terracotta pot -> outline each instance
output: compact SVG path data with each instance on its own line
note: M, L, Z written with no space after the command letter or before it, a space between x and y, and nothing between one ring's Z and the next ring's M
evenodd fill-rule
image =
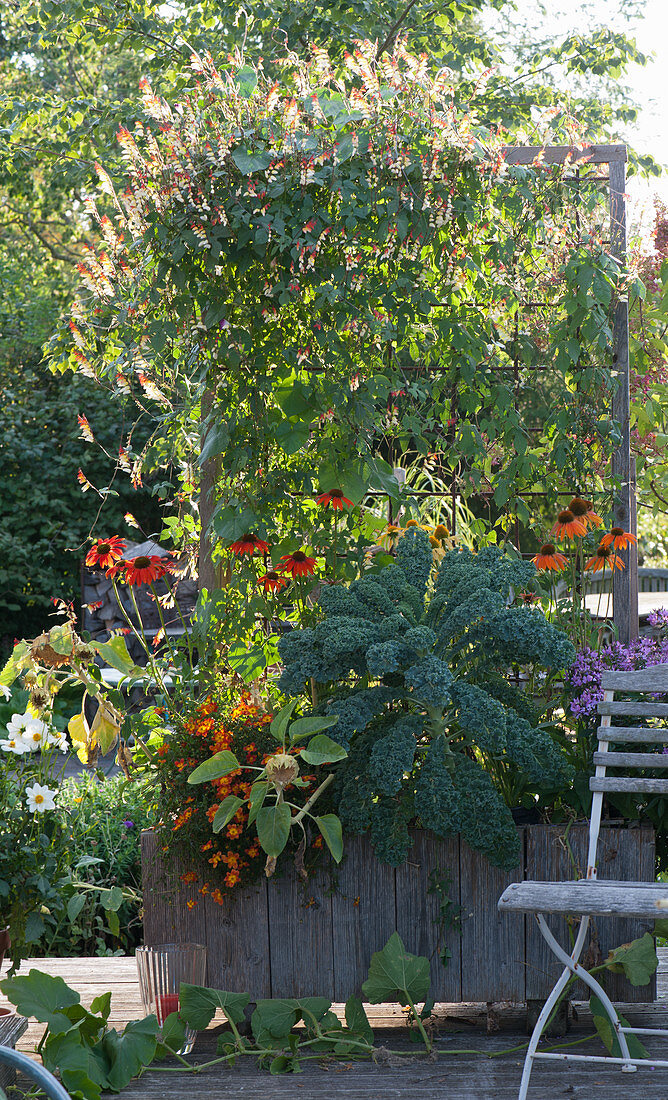
M8 952L11 946L11 942L9 928L0 929L0 967L1 967L6 953Z

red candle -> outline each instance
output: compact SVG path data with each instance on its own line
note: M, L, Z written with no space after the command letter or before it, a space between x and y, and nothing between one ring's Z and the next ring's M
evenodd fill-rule
M167 1017L174 1012L178 1012L179 1006L179 999L178 994L174 993L157 995L156 1013L159 1024L162 1024Z

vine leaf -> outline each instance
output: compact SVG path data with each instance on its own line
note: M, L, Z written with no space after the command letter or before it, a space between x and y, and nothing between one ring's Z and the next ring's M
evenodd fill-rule
M398 933L394 932L382 950L373 954L369 970L369 976L362 986L362 991L366 999L372 1004L397 1001L402 1003L424 1001L428 995L430 983L430 968L428 958L410 954L406 949Z
M235 1024L243 1021L245 1008L250 1000L249 994L228 992L181 982L179 994L179 1013L189 1026L198 1031L206 1029L213 1018L217 1009L221 1008L228 1019Z

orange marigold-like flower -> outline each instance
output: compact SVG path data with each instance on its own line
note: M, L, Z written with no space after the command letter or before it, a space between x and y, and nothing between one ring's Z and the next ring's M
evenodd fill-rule
M555 546L550 543L541 546L539 553L531 559L538 570L553 570L558 572L564 570L568 564L567 559L562 553L557 552Z
M602 525L602 519L593 510L590 502L578 497L574 497L568 505L568 510L572 512L576 519L581 520L586 526L597 527Z
M228 887L232 887L238 884L240 880L240 875L238 871L233 869L229 871L225 876L224 881Z
M632 532L624 532L623 528L619 527L612 527L610 532L603 535L601 539L600 545L606 547L612 547L615 551L626 549L629 545L637 543L637 538Z
M169 570L168 564L156 555L141 555L133 559L124 559L124 579L127 584L134 585L141 585L145 583L153 583L163 577Z
M197 877L196 873L193 871L189 871L181 876L181 881L186 884L192 884L196 881Z
M317 497L317 502L325 507L331 506L333 510L343 510L344 506L353 507L353 502L344 496L343 492L339 489L333 489L328 492L323 493Z
M227 827L226 833L227 837L231 839L236 839L242 834L243 830L243 825L236 823L232 823Z
M565 537L572 538L584 536L587 530L585 522L581 519L577 518L568 508L559 513L556 521L552 528L552 532L561 538Z
M188 909L191 910L195 907L197 901L193 899L189 899L186 903Z
M277 570L270 570L263 576L258 578L258 582L264 589L265 593L278 591L287 586L287 580Z
M256 553L264 554L269 551L269 547L268 543L252 533L246 533L242 537L231 544L230 548L231 552L238 556L251 556Z
M614 571L614 568L623 569L624 565L622 561L614 551L612 546L605 546L601 543L598 548L596 553L590 560L585 563L585 569L594 572L599 570L603 570L607 567Z
M100 539L93 543L86 556L85 563L89 566L98 566L103 569L107 569L114 565L115 562L122 558L123 552L127 546L126 541L119 536L115 535L105 539Z
M281 559L281 563L277 567L278 571L286 572L295 577L309 575L313 574L316 566L316 559L308 556L303 551L299 550L289 555L284 555Z
M224 896L220 890L216 888L211 894L211 897L213 901L222 906L225 902Z

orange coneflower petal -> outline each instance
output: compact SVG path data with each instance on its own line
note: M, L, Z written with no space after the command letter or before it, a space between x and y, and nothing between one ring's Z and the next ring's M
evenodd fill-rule
M618 527L613 527L610 532L605 534L601 539L601 546L607 547L611 547L615 550L622 550L631 544L637 543L637 538L632 532L624 532L622 528Z

